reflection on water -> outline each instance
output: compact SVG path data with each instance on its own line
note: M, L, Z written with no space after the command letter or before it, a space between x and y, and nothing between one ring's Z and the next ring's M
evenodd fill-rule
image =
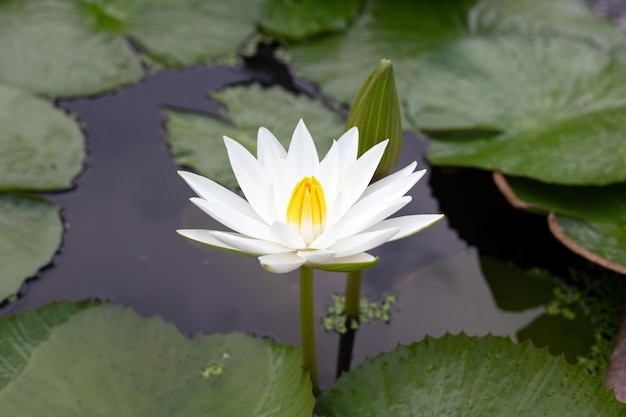
M395 282L390 291L399 297L395 307L397 311L392 314L391 325L380 325L364 326L357 336L355 355L356 361L361 361L367 356L371 356L382 350L388 351L394 348L397 343L409 343L420 340L426 335L437 337L449 332L455 334L462 332L475 337L488 334L515 337L516 332L545 311L541 306L518 312L508 312L500 310L496 305L489 287L483 276L476 251L470 250L445 258L419 270L411 272Z

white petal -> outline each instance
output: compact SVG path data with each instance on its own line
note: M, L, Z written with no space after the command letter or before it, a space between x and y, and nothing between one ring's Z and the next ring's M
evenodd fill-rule
M254 254L241 251L216 239L211 233L211 230L195 229L182 229L177 231L177 233L182 236L207 245L220 249L238 253L246 255L254 255Z
M391 228L389 229L379 230L357 234L340 240L334 245L329 248L329 250L333 250L337 252L336 257L343 257L352 255L372 249L385 243L400 230L396 228Z
M246 198L256 213L265 221L269 224L273 220L265 213L266 201L269 186L271 182L268 177L264 169L254 156L244 147L234 140L224 136L224 141L226 146L232 169L237 180L238 184Z
M287 153L281 144L273 134L267 129L263 127L260 127L257 136L257 158L260 164L267 169L273 167L276 160L283 159L286 157Z
M277 221L283 221L285 217L285 208L283 208L279 211L278 207L276 205L276 197L275 188L277 185L275 182L271 182L266 195L265 196L265 203L264 210L267 220L270 225Z
M374 186L370 186L356 204L355 203L349 211L352 213L364 211L383 202L388 202L396 200L404 196L415 184L423 175L423 170L421 171L398 177L393 181L386 183L386 185L377 187L372 193L367 191Z
M302 177L313 175L317 170L319 163L319 157L312 137L301 118L294 131L286 159L290 171L295 178L295 181L299 181Z
M336 243L339 238L338 234L341 228L337 227L329 227L324 230L309 246L309 248L314 249L325 249L331 246Z
M216 239L224 244L236 249L240 251L256 255L270 254L290 252L290 249L276 243L263 240L250 238L244 235L220 231L210 231L210 234Z
M414 170L417 165L417 162L413 162L404 168L394 173L383 178L368 186L361 198L361 199L377 191L382 188L384 188L406 176L412 175ZM426 172L426 169L418 171L417 176L418 174L417 182L423 177Z
M338 272L347 272L356 271L376 265L378 262L378 258L364 252L362 252L357 254L345 257L335 258L331 261L325 264L310 265L317 269Z
M396 235L389 239L389 241L398 240L416 233L428 227L443 218L444 214L424 214L420 215L413 215L403 216L385 220L366 230L369 231L373 231L391 228L397 228L399 229Z
M358 152L358 140L359 134L357 126L352 127L341 136L337 141L340 158L342 166L347 166L352 164L357 160Z
M210 201L194 197L189 200L210 216L230 229L247 236L264 240L271 240L270 227L265 223L250 217L219 201Z
M306 262L304 258L299 257L295 252L288 252L290 253L264 255L258 258L262 266L269 271L275 273L285 273L290 272L300 267Z
M371 227L392 215L402 208L411 201L411 196L405 196L394 200L377 202L367 206L354 207L348 211L338 223L331 227L339 227L338 238L341 239L359 233Z
M295 179L295 176L291 175L286 163L286 160L277 160L274 168L267 171L271 174L271 178L274 203L274 212L279 216L274 219L282 222L286 220L286 210L294 188L296 184L301 178Z
M247 201L231 191L209 179L199 175L190 172L178 171L178 173L195 192L201 197L209 201L217 200L246 216L257 220L261 220Z
M300 249L306 248L306 243L302 239L297 231L286 224L281 222L275 222L270 226L270 231L272 238L272 240L284 246L295 250Z
M297 255L305 259L307 263L320 264L324 264L330 261L335 255L336 251L320 250L304 250L302 251L298 251Z
M340 257L334 258L331 264L343 264L370 263L375 262L377 258L365 252L361 252L350 256Z
M353 170L351 183L346 183L342 184L345 200L343 210L348 210L361 196L369 184L384 153L388 140L384 140L371 148L357 160L353 167ZM345 174L350 176L350 173Z
M339 188L340 180L340 167L339 152L337 142L334 142L326 155L319 165L315 175L322 186L322 187L328 208L333 205Z

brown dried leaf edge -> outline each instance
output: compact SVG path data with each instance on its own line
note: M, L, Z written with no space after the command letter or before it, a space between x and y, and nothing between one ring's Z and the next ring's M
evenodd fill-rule
M626 266L613 262L590 251L577 243L568 237L561 228L558 222L558 218L553 211L548 211L548 225L549 229L552 233L562 244L575 253L593 262L613 271L626 275ZM535 210L546 211L544 208L536 206L527 202L520 200L514 193L507 182L505 176L499 172L493 172L493 179L498 189L512 206L519 209L530 210Z

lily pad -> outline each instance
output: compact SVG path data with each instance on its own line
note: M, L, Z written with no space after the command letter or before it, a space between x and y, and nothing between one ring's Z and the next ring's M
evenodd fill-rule
M39 345L46 341L55 327L65 322L72 316L87 308L95 306L95 302L76 303L65 301L48 304L37 311L29 310L18 316L0 320L0 351L3 359L0 363L0 391L13 380L19 377L20 373L27 367L28 361Z
M221 101L224 105L220 114L221 119L185 112L168 109L166 113L169 119L167 126L169 133L168 140L174 158L179 165L190 167L202 174L228 187L236 188L237 182L232 172L222 137L225 135L238 141L252 152L256 154L256 135L260 126L266 127L287 147L299 118L303 118L315 141L319 152L323 153L330 148L331 142L343 133L345 121L341 114L325 107L321 101L312 99L302 95L296 96L278 87L264 88L257 84L247 86L236 86L211 94L211 98Z
M0 193L0 266L0 301L18 292L25 279L35 276L39 269L51 262L61 242L63 227L59 212L59 207L47 201L26 196L4 193Z
M112 21L89 12L88 2L54 0L8 0L0 3L0 82L15 85L34 92L52 96L72 96L99 93L136 82L142 77L141 66L125 39L117 33Z
M569 248L593 261L618 272L626 274L626 255L623 249L626 245L626 183L599 187L589 186L563 186L545 183L524 178L496 176L496 182L509 201L518 207L547 213L552 212L549 223L551 231Z
M626 255L624 251L626 244L626 220L619 223L591 222L562 215L551 215L549 219L550 229L560 241L573 251L584 257L605 267L626 275Z
M119 0L66 1L61 0L8 0L0 3L0 81L53 97L63 97L94 94L115 89L138 81L143 75L140 57L134 54L126 36L147 53L151 59L165 65L179 67L212 61L225 56L234 56L239 46L254 30L254 24L257 13L257 2L253 0L235 0L226 2L194 0L164 0L157 3L147 0L123 1Z
M497 170L506 174L523 176L557 184L607 184L626 180L626 149L622 135L626 127L626 87L622 81L626 66L626 50L618 49L607 52L582 42L554 37L537 37L532 40L520 37L502 37L496 40L472 39L452 45L430 56L416 74L408 96L408 112L415 126L427 131L435 140L427 156L433 164L465 166Z
M390 58L394 63L398 90L402 96L425 56L448 44L464 39L480 36L498 37L510 33L562 33L573 37L584 38L602 48L623 41L623 34L607 21L595 15L582 0L555 0L547 2L542 0L511 1L507 0L448 0L432 1L370 0L364 2L364 10L346 32L319 37L288 46L285 51L287 59L293 62L297 74L320 85L325 92L344 103L351 103L373 64L384 58Z
M83 136L76 120L54 107L48 102L18 89L0 84L0 189L35 190L59 190L71 187L73 178L80 172L85 153Z
M92 10L105 19L112 19L118 22L120 29L142 48L148 54L159 62L167 66L179 68L201 63L212 62L221 58L234 57L245 40L254 33L259 6L257 0L208 1L204 0L162 0L157 3L151 0L101 0L92 3Z
M566 415L595 417L606 416L626 416L626 405L617 402L612 391L605 389L601 380L591 379L582 368L569 365L563 358L550 356L546 350L536 348L528 343L516 345L508 339L495 337L471 338L464 335L452 336L448 335L438 339L427 338L418 344L399 346L393 351L365 361L353 372L343 374L333 388L322 392L317 404L316 413L323 417L346 416L413 416L417 415L442 416L478 415L482 417L501 416L537 416L558 417Z
M623 75L626 71L626 47L604 50L590 43L554 36L537 36L531 39L517 36L503 36L492 39L470 39L455 43L431 55L416 72L408 96L408 113L415 126L427 131L434 140L427 157L433 164L477 167L559 184L602 185L626 180L626 147L623 139L626 134L626 86Z
M195 417L199 415L226 416L310 416L314 401L308 376L300 367L300 352L294 348L240 334L185 337L172 325L163 323L159 318L146 319L129 310L113 306L102 306L88 309L51 328L49 337L32 347L27 339L15 338L17 346L33 352L28 359L28 365L0 390L0 407L6 415L19 416L43 415L51 417L84 416L90 415L128 417L147 416L164 416ZM32 325L41 327L41 321L25 319L24 315L13 319L20 332L30 332ZM45 321L49 310L39 311ZM20 359L12 356L9 361Z
M319 34L338 31L346 28L359 11L361 6L361 0L351 0L337 1L329 0L325 1L313 0L263 0L262 5L260 23L261 28L276 38L287 40L296 40Z

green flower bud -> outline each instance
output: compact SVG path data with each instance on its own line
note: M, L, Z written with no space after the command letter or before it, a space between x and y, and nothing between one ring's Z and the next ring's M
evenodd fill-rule
M400 154L402 143L402 131L400 107L398 99L392 63L387 59L382 59L366 80L354 101L347 120L346 129L357 126L359 130L359 155L385 139L389 139L389 144L374 176L374 180L379 179L389 174L397 162Z

